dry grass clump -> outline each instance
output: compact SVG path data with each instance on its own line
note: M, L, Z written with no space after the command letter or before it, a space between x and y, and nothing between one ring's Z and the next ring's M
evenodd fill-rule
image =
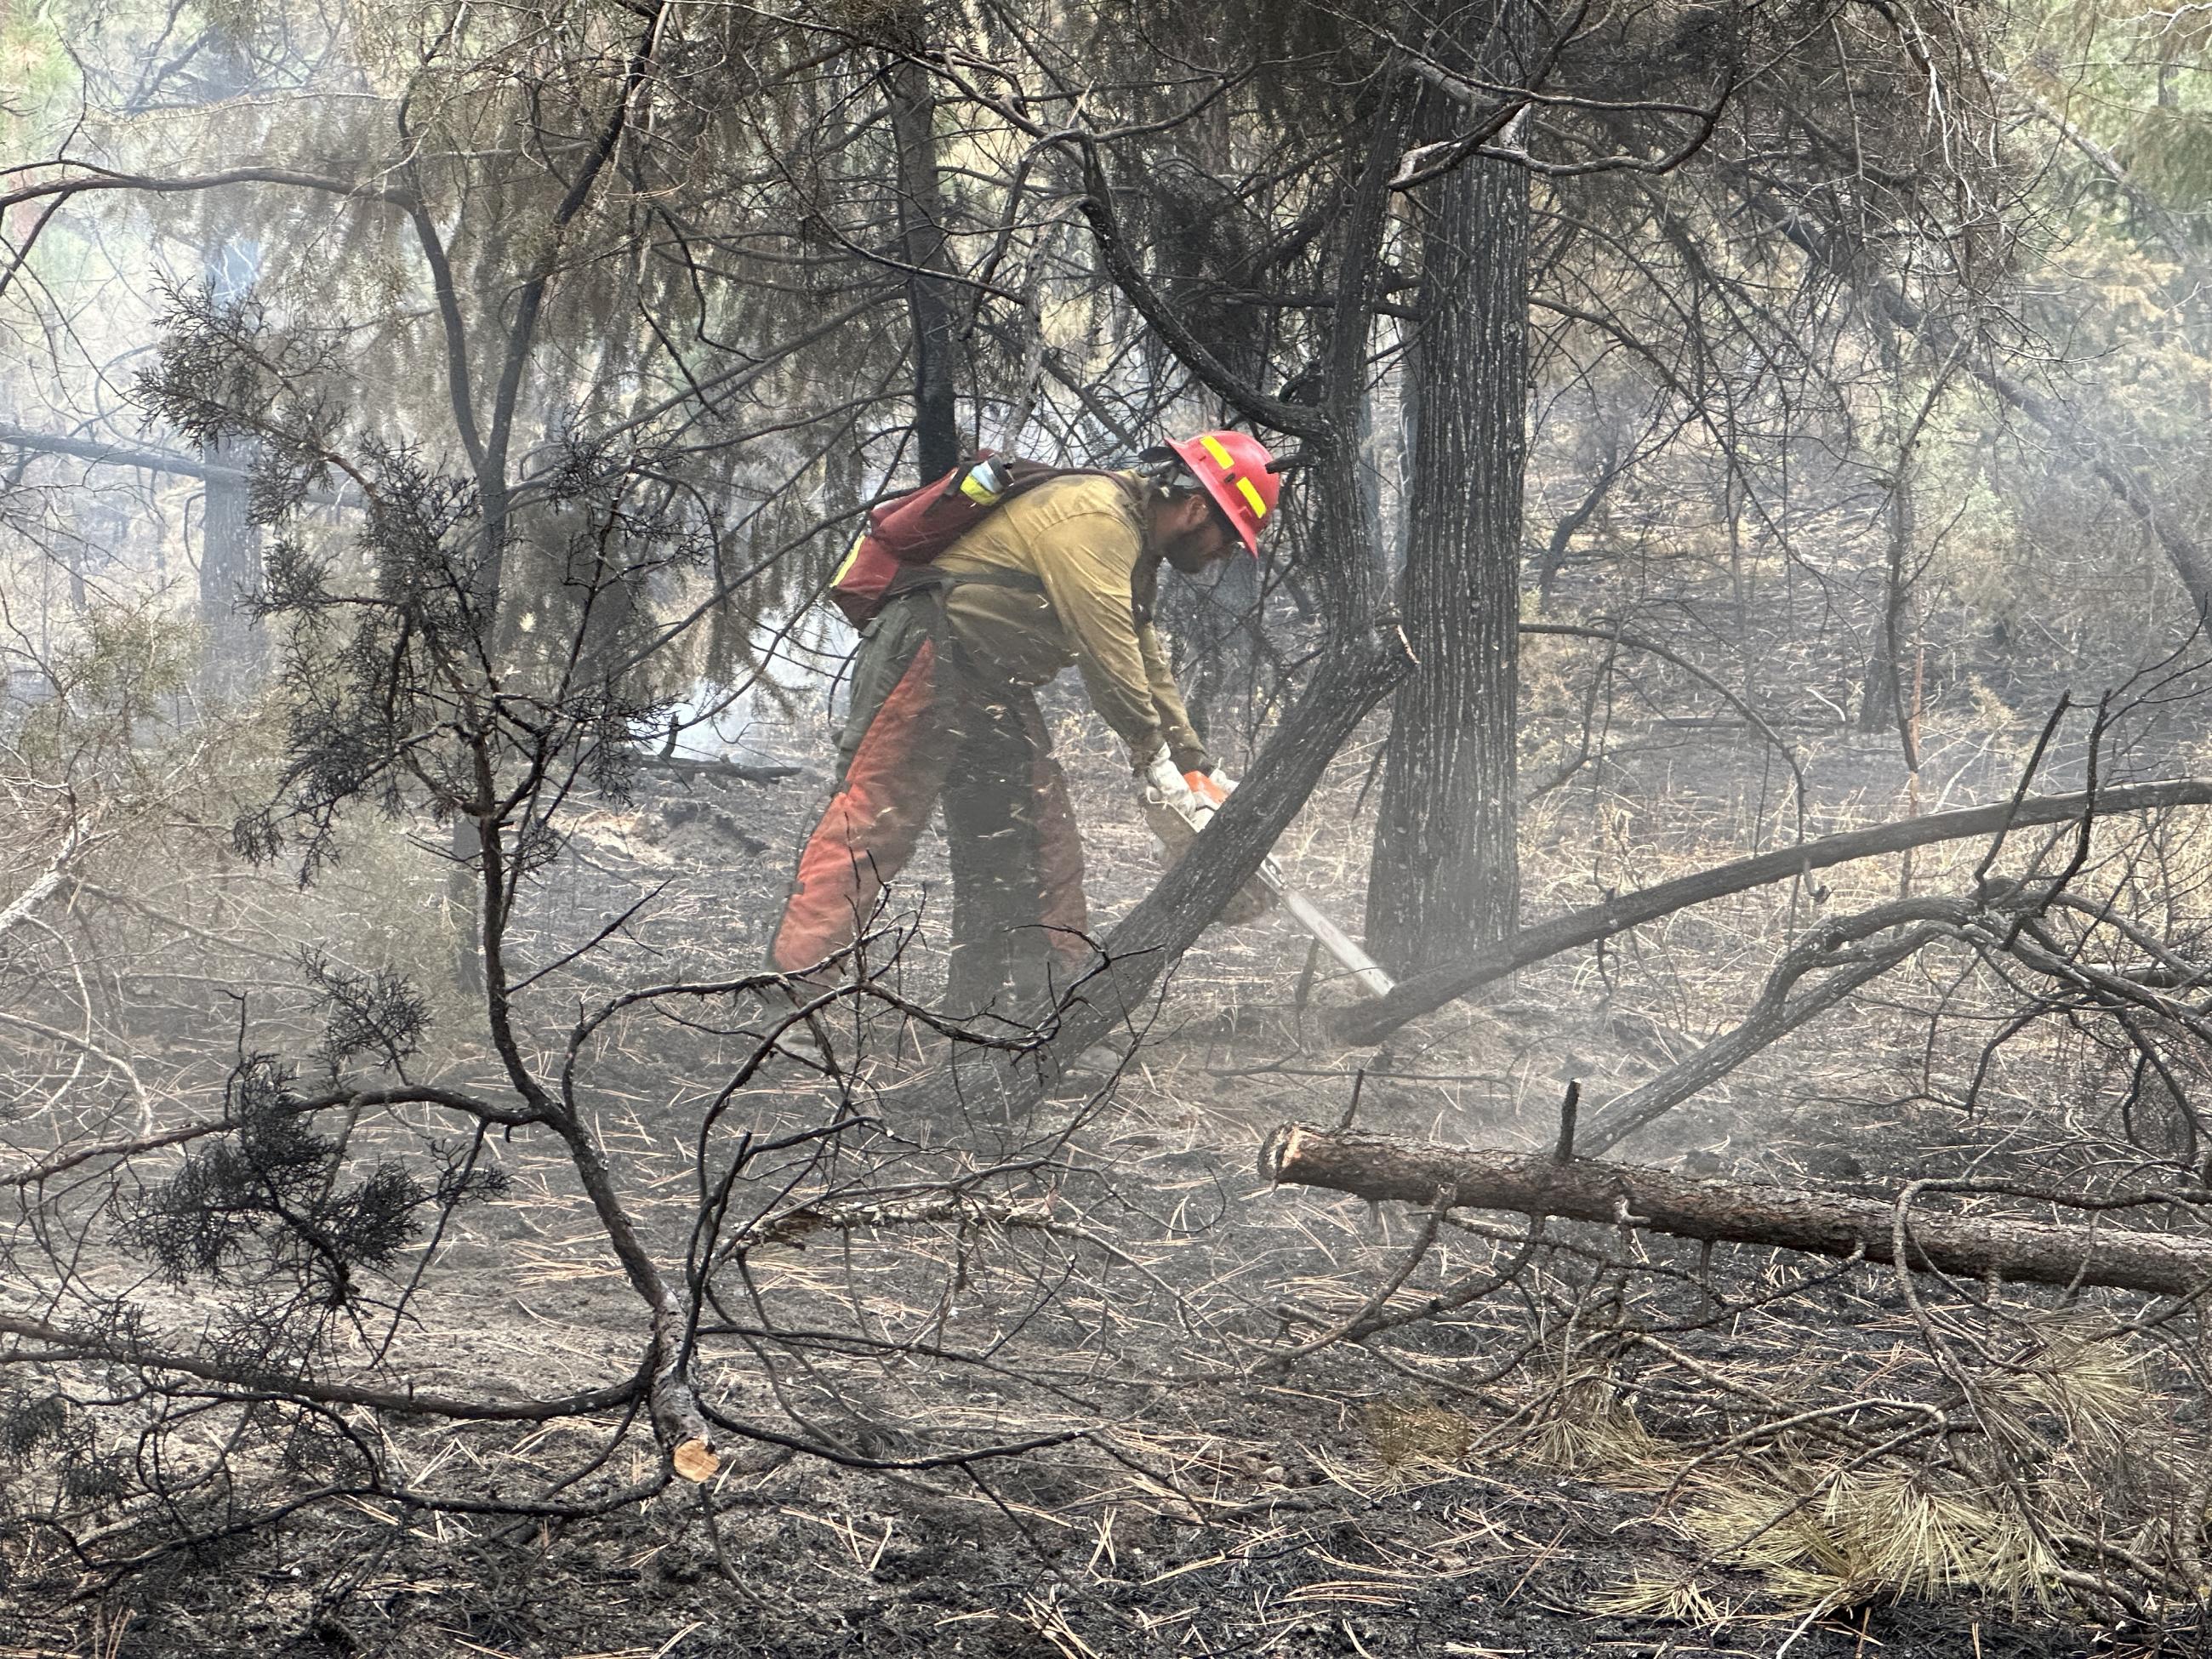
M2206 1504L2199 1464L2160 1407L2167 1402L2142 1354L2078 1317L2014 1314L2009 1322L2014 1340L1970 1377L1972 1401L1953 1401L1937 1432L1887 1441L1784 1424L1769 1437L1743 1433L1704 1453L1649 1430L1617 1383L1591 1377L1554 1390L1521 1447L1531 1460L1626 1491L1668 1483L1661 1518L1698 1549L1700 1559L1680 1571L1635 1571L1598 1602L1600 1612L1711 1625L1731 1615L1711 1577L1716 1569L1756 1574L1767 1597L1790 1613L1819 1614L1875 1601L1936 1601L1971 1594L2042 1612L2086 1597L2146 1612L2171 1597L2187 1598L2201 1577ZM2124 1569L2131 1589L2115 1590L2110 1574Z
M2061 1426L2068 1438L2102 1448L2123 1445L2130 1436L2151 1427L2157 1401L2139 1356L2117 1341L2099 1339L2087 1328L2060 1321L2043 1321L2031 1328L2039 1348L2032 1359L1990 1376L1983 1385L1983 1412L2012 1410L2027 1416L2045 1413Z
M1593 1613L1620 1618L1657 1619L1702 1627L1718 1627L1735 1614L1735 1604L1718 1599L1693 1577L1637 1573L1614 1590L1598 1595L1590 1605Z
M1540 1468L1595 1478L1623 1490L1659 1490L1686 1464L1686 1455L1650 1433L1623 1392L1605 1379L1592 1377L1559 1388L1550 1400L1539 1402L1534 1422L1511 1442L1510 1451ZM1482 1435L1474 1419L1461 1413L1416 1397L1372 1401L1364 1410L1364 1427L1381 1462L1393 1470L1423 1463L1462 1463L1479 1444L1498 1437Z
M1777 1461L1727 1479L1703 1480L1675 1523L1707 1552L1706 1565L1756 1572L1767 1595L1787 1613L1820 1614L1876 1601L1940 1599L1972 1591L2041 1608L2057 1600L2065 1580L2063 1562L2001 1492L1950 1487L1923 1469L1898 1465L1863 1471ZM1701 1577L1703 1567L1674 1576L1638 1573L1597 1601L1596 1611L1705 1625L1719 1624L1735 1611Z
M1790 1608L1849 1607L1877 1599L1936 1598L1972 1589L2013 1601L2048 1602L2063 1565L2002 1488L1972 1485L1900 1463L1856 1470L1847 1462L1827 1467L1780 1459L1724 1479L1703 1480L1679 1523L1717 1562L1757 1571L1775 1599Z
M1367 1434L1383 1467L1395 1472L1425 1464L1452 1464L1462 1461L1474 1446L1475 1426L1464 1415L1422 1399L1375 1401L1364 1412Z
M1622 1390L1607 1379L1589 1376L1559 1388L1518 1449L1540 1467L1595 1479L1624 1491L1657 1490L1666 1486L1687 1459L1683 1453L1649 1432L1632 1402Z

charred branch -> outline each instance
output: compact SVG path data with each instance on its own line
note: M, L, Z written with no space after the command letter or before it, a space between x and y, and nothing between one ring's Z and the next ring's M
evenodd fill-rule
M1376 1043L1404 1024L1536 962L1609 937L1679 910L1838 864L1957 840L2004 834L2013 829L2081 821L2087 817L2212 804L2212 780L2179 779L2083 793L2037 797L1887 823L1785 848L1624 895L1527 929L1469 957L1401 981L1390 996L1343 1010L1336 1018L1337 1030L1350 1043Z
M637 1398L646 1382L642 1374L623 1383L556 1399L507 1401L473 1399L404 1387L374 1387L304 1376L161 1348L117 1333L76 1329L19 1316L0 1314L0 1333L38 1346L0 1349L0 1366L63 1362L116 1364L149 1373L193 1378L254 1397L288 1398L333 1405L362 1406L403 1415L437 1416L461 1421L540 1422L617 1410Z

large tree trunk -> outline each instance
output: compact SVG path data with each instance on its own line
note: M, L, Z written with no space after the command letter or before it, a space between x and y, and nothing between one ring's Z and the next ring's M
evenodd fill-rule
M1858 728L1870 735L1893 723L1899 734L1905 766L1917 777L1919 768L1917 696L1908 696L1906 686L1907 635L1916 568L1917 530L1915 483L1917 447L1936 392L1932 386L1917 417L1905 404L1912 360L1909 342L1893 326L1882 330L1882 362L1893 385L1884 419L1884 447L1895 457L1887 501L1887 540L1881 615L1875 630L1862 696Z
M1417 1143L1387 1136L1285 1124L1271 1136L1260 1154L1260 1174L1269 1181L1329 1188L1370 1200L1449 1205L1633 1226L1692 1239L1750 1243L1893 1265L1898 1256L1899 1203L1821 1191L1685 1177L1657 1170ZM2104 1285L2174 1296L2193 1295L2212 1282L2212 1237L2118 1231L2110 1221L2060 1224L1912 1209L1906 1213L1905 1264L1915 1271L2057 1285Z
M258 677L265 650L264 629L247 605L260 586L262 551L260 530L249 518L247 485L239 470L251 463L251 454L236 445L220 441L202 449L207 469L198 594L204 639L200 678L204 690L217 696L246 690Z
M966 450L957 417L956 360L958 345L954 312L945 284L936 277L949 266L933 87L928 71L919 64L900 60L885 70L884 87L896 157L897 207L911 338L914 429L918 476L924 483L939 477L957 465ZM951 949L945 998L948 1006L980 1010L1000 994L1000 970L1006 964L1005 921L989 896L989 882L957 845L951 864ZM955 808L947 802L948 824Z
M1863 734L1872 735L1893 724L1903 736L1907 769L1917 770L1917 746L1909 720L1911 704L1903 684L1916 527L1911 459L1900 452L1887 505L1887 546L1883 582L1882 613L1875 626L1864 678L1857 727Z
M1518 592L1526 410L1528 204L1527 173L1510 162L1474 160L1436 181L1425 202L1420 331L1413 348L1413 460L1403 610L1419 666L1395 696L1367 896L1366 931L1369 951L1393 973L1407 973L1513 931L1519 898L1515 783ZM1447 137L1458 106L1436 97L1435 115Z

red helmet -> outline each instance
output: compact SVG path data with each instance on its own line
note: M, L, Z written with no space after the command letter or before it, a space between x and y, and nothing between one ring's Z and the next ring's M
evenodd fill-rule
M1230 521L1248 550L1256 557L1260 534L1279 503L1279 485L1270 452L1253 436L1235 431L1218 430L1200 434L1191 439L1170 441L1169 447L1180 458Z

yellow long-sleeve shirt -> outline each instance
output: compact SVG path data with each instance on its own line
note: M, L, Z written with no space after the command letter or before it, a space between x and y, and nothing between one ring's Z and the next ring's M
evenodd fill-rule
M934 562L934 568L953 577L945 603L962 647L979 666L1022 685L1042 685L1071 665L1080 669L1091 702L1127 744L1139 769L1165 744L1180 770L1206 762L1150 617L1160 556L1147 546L1140 481L1123 477L1077 476L1042 484L992 514ZM966 573L1015 573L1033 579L1042 591L956 580Z

